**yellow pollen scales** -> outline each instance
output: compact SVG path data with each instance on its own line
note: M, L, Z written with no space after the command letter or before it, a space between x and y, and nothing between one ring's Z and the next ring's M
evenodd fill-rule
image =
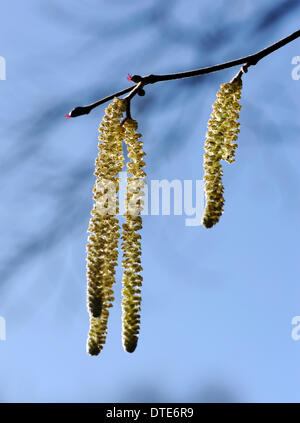
M139 273L142 271L141 262L141 236L137 232L142 229L142 219L140 215L143 205L142 196L143 198L144 177L146 176L143 170L145 163L143 160L145 154L143 151L143 144L140 140L141 134L136 132L138 126L135 120L130 119L125 121L124 125L125 133L124 140L127 145L128 155L130 159L127 165L128 173L132 175L127 182L126 217L126 221L123 225L122 240L123 259L122 264L124 268L123 280L122 319L123 325L122 336L124 349L128 352L133 352L137 345L140 323L140 316L141 294L142 277Z
M123 168L124 164L123 147L123 139L127 145L129 161L127 165L128 172L131 176L127 183L126 212L126 220L123 225L122 240L123 259L122 264L124 269L122 299L123 343L124 349L128 352L133 352L136 347L139 333L141 294L140 288L142 283L141 270L141 235L137 233L142 227L142 220L140 215L143 205L142 199L145 173L142 169L145 164L143 160L144 154L140 134L136 132L137 122L131 119L121 120L126 109L126 100L115 98L113 102L106 108L104 116L99 128L99 152L96 162L95 174L96 180L93 192L94 204L88 229L89 234L87 248L87 303L90 316L90 327L87 343L87 352L91 355L98 355L106 342L109 309L114 302L113 288L118 257L118 245L120 228L118 219L119 205L117 196L119 189L119 173Z
M224 200L223 194L224 190L222 182L222 177L223 173L220 161L221 159L231 163L235 160L235 151L237 147L236 141L238 138L239 128L240 124L237 121L241 107L239 103L241 95L242 82L240 78L234 81L229 83L222 84L217 94L217 98L213 106L213 111L210 118L206 135L204 161L204 173L206 204L203 219L203 224L206 228L210 228L218 222L223 212Z
M99 127L99 142L98 146L99 152L96 162L95 176L96 182L93 190L95 202L92 211L88 231L91 233L88 238L87 251L87 300L90 317L90 328L87 345L87 350L90 355L98 355L106 340L109 311L114 299L112 287L115 281L115 268L117 264L118 254L119 225L117 217L118 209L117 193L119 189L119 181L118 174L123 169L124 161L122 146L124 131L120 120L125 109L125 103L116 97L113 102L105 109L105 115Z

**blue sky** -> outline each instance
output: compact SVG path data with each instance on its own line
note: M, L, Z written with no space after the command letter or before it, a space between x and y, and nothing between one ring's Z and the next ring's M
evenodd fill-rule
M85 116L67 121L63 116L75 106L89 103L128 86L127 74L167 73L204 67L250 54L299 29L299 9L290 1L229 1L190 1L188 8L185 1L145 2L110 2L92 0L49 2L13 0L1 7L0 55L6 58L7 79L0 82L1 189L0 220L1 241L0 274L0 315L6 319L7 341L0 341L0 402L110 402L161 401L296 402L300 401L299 370L300 343L292 340L292 317L300 315L299 260L300 189L299 184L299 104L300 80L292 80L292 58L300 55L300 40L295 41L264 59L244 76L239 144L236 163L224 167L225 211L220 222L212 229L184 226L185 216L148 216L144 217L142 258L144 271L141 332L138 347L132 355L123 352L121 341L121 269L117 273L115 289L116 300L110 316L107 344L98 357L89 357L85 352L88 318L86 307L85 249L92 199L94 162L97 152L97 130L105 105ZM201 179L206 126L219 84L230 80L239 68L235 68L194 79L168 82L146 87L146 96L133 99L132 112L143 134L148 179Z

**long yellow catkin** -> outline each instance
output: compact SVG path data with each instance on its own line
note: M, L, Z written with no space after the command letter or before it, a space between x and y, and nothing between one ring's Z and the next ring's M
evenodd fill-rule
M87 300L90 317L90 327L87 344L87 352L91 355L98 355L106 341L108 315L114 299L112 287L115 281L115 268L117 264L118 254L119 225L116 216L118 212L118 206L117 193L119 189L119 172L123 169L124 159L122 147L122 140L124 136L124 129L121 122L126 106L123 100L117 98L107 107L99 129L98 157L96 159L96 166L95 170L96 182L93 190L95 203L91 212L91 217L88 230L89 234L87 248Z
M122 296L122 338L124 350L130 353L134 351L137 345L140 326L141 287L143 278L140 273L142 271L141 260L141 235L137 233L142 227L142 219L140 215L143 205L143 192L145 172L142 169L145 165L143 158L145 154L143 151L143 144L140 139L142 135L136 132L138 125L136 121L132 119L127 119L124 124L125 133L124 140L127 145L128 155L130 159L127 166L128 173L132 175L127 180L126 215L126 221L123 225L122 240L123 259L122 264L124 270L122 284L123 282Z
M239 101L241 96L242 82L241 77L229 83L222 84L217 94L217 98L213 106L213 111L210 118L206 135L204 161L204 175L205 185L206 205L203 217L203 224L206 228L210 228L218 222L223 212L224 200L223 194L224 190L222 182L222 177L223 173L220 161L221 159L231 163L235 160L235 151L237 147L236 141L238 138L239 128L240 124L237 121L241 107Z

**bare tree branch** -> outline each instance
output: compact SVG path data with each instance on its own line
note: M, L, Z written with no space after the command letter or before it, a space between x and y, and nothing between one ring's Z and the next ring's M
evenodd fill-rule
M155 75L151 74L143 77L139 75L132 76L131 79L136 85L115 93L86 106L79 106L74 108L67 116L70 117L75 117L86 114L96 107L114 98L130 92L130 94L125 98L129 101L142 90L144 86L160 82L193 77L218 71L239 65L244 65L238 75L244 72L247 72L248 67L257 64L260 60L294 40L300 37L300 30L299 30L258 52L235 60L208 67L185 72L161 75Z

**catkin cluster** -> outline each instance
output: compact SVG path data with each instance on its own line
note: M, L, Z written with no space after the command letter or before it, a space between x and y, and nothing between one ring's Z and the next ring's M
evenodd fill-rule
M106 339L109 310L114 299L112 287L115 281L115 268L117 264L118 254L119 225L116 216L118 212L118 205L117 195L119 188L119 172L123 169L124 161L122 142L124 135L124 129L121 123L121 119L126 106L123 100L117 98L106 108L104 117L99 128L99 141L98 145L99 153L96 159L96 167L95 171L96 179L95 185L93 190L95 202L92 211L88 230L89 234L87 248L87 300L90 317L90 328L87 345L87 350L90 355L97 355L102 349Z
M242 82L241 77L229 83L222 84L217 94L217 98L213 106L213 111L210 118L206 135L204 161L204 175L205 185L206 205L203 217L203 224L206 228L210 228L218 222L223 212L224 200L223 194L224 190L222 182L222 177L223 173L220 161L221 159L231 163L235 160L235 151L237 147L236 141L238 137L239 129L240 124L237 121L241 107L239 101L241 96Z
M140 327L141 291L142 282L141 249L141 236L139 232L142 228L142 213L145 181L143 144L141 134L137 132L138 126L137 122L129 117L121 121L127 105L126 100L116 99L106 108L104 117L99 128L98 154L95 171L96 181L93 191L94 204L91 215L87 248L87 300L90 317L90 327L87 345L87 350L90 355L98 355L106 341L109 310L114 300L113 286L118 258L119 223L117 216L119 212L118 192L120 180L119 175L124 166L123 139L127 146L128 156L127 170L129 175L127 179L127 187L125 221L121 235L123 255L122 265L124 269L122 296L122 339L124 349L128 352L133 352L137 345ZM214 104L206 135L204 161L204 172L206 203L202 224L208 229L217 223L222 213L224 204L221 159L231 164L235 158L236 141L238 137L239 129L238 117L241 107L239 103L242 85L242 79L238 78L221 86Z
M115 268L117 264L118 256L119 225L117 217L119 210L118 194L120 181L119 174L124 165L123 146L123 139L127 147L129 160L127 164L127 170L130 175L127 180L126 211L126 220L123 225L122 240L123 259L122 264L124 268L122 298L123 343L124 349L128 352L133 352L136 347L139 333L142 277L141 256L141 236L138 232L142 227L141 211L143 207L144 183L145 173L142 169L145 165L141 134L137 133L137 122L130 118L121 121L123 114L126 109L126 101L117 98L106 108L104 117L99 128L99 152L96 162L96 182L93 190L95 203L93 207L88 231L90 232L87 247L87 299L90 318L90 327L87 345L87 350L90 355L97 355L101 351L106 340L109 311L114 299L112 287L115 281Z
M143 207L143 193L145 172L142 170L146 163L142 160L145 154L143 151L143 144L140 139L142 134L136 133L138 126L135 120L129 119L124 122L124 140L127 145L128 156L130 160L127 164L128 173L132 175L127 180L126 215L126 221L123 225L122 238L122 242L123 258L122 265L124 269L123 277L122 304L122 332L123 346L126 351L132 353L135 349L137 344L140 324L141 287L143 278L140 273L142 271L141 260L141 235L137 232L142 229L142 219L140 215Z

